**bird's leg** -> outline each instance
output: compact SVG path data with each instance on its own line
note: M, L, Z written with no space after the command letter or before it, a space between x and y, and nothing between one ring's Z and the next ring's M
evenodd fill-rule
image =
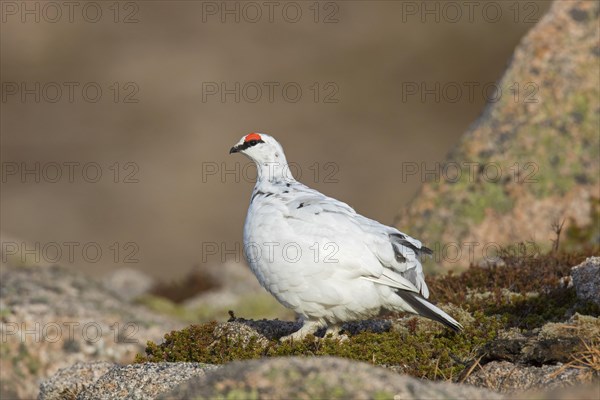
M280 341L288 341L292 340L295 341L299 341L303 340L308 334L313 334L324 325L318 321L313 321L307 320L299 330L289 335L280 338Z
M340 341L344 341L349 339L349 337L345 334L340 334L341 329L341 325L336 324L334 325L329 325L325 333L325 339L330 334L333 339L339 339Z
M325 337L327 337L328 334L331 334L333 338L336 338L341 335L339 333L341 329L341 326L337 324L333 325L328 325L327 329L325 333Z

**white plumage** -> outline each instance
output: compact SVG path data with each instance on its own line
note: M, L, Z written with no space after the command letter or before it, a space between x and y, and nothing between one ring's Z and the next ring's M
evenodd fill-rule
M305 186L292 177L281 145L269 135L253 133L242 138L229 152L242 152L256 163L258 175L251 199L244 228L244 248L249 265L261 284L283 305L295 311L304 321L303 327L289 338L300 339L322 327L327 327L327 332L337 335L340 325L345 322L375 317L384 309L414 313L438 321L455 330L461 330L462 326L450 316L426 300L429 295L419 258L423 254L431 254L431 250L423 246L421 242L395 229L358 214L348 205Z

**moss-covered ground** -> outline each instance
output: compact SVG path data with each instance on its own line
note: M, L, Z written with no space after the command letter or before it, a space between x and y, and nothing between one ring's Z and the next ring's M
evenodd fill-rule
M600 308L596 304L578 302L573 286L569 287L567 278L571 267L583 261L587 255L600 253L599 248L586 248L580 253L562 253L531 257L503 257L504 265L479 267L474 265L461 274L436 275L428 280L433 301L442 305L465 326L465 331L456 334L436 323L417 317L411 317L404 314L392 314L384 317L393 322L389 330L382 332L362 331L341 342L330 337L317 339L311 335L302 341L289 342L267 341L262 337L239 339L234 335L214 335L217 322L195 325L166 334L162 344L148 342L145 354L137 356L136 362L183 361L220 364L231 361L266 357L299 355L310 356L338 356L385 366L414 376L432 379L456 380L481 356L486 344L495 339L500 331L515 328L525 333L548 323L564 321L577 312L585 315L600 316ZM582 347L587 342L582 337Z

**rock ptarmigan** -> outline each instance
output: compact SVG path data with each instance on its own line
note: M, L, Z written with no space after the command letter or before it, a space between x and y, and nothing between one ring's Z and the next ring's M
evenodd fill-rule
M337 336L342 323L375 317L383 310L410 312L439 322L456 331L462 330L461 324L427 300L429 294L419 257L433 253L419 241L395 229L358 214L350 206L306 186L293 178L281 145L271 136L261 133L252 133L245 136L231 149L229 153L242 153L257 164L257 180L251 197L244 228L244 252L250 267L263 287L285 306L295 311L304 320L301 329L283 339L301 339L323 327L327 327L327 332Z

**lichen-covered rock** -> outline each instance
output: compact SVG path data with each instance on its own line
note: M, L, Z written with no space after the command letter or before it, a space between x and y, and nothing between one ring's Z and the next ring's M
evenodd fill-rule
M438 181L425 182L410 206L404 208L397 220L397 226L406 229L433 248L444 249L443 245L470 243L458 256L439 257L444 264L464 265L494 256L484 245L508 245L534 238L541 247L550 246L553 236L551 224L566 220L562 243L566 232L572 232L575 226L592 228L584 235L578 235L576 246L600 241L600 224L592 219L600 214L598 196L600 192L600 158L597 151L600 146L600 52L598 46L600 3L585 0L571 1L556 0L546 15L525 37L517 48L509 67L499 84L501 91L496 102L489 104L481 117L464 136L448 157L447 165L460 166L462 173L459 177L454 173L442 174Z
M483 350L484 355L483 362L490 361L506 361L523 365L537 365L563 363L567 363L573 360L573 354L585 348L585 342L593 345L600 342L600 318L575 314L570 320L563 323L548 323L532 332L522 333L515 330L501 331L496 339L486 344Z
M41 385L38 400L53 400L76 399L81 400L94 399L154 399L158 395L168 391L189 378L202 376L208 370L219 367L206 364L196 363L159 363L137 364L124 366L103 362L93 362L91 363L78 363L68 368L60 370Z
M59 371L48 379L42 382L40 386L39 400L53 400L74 399L78 394L98 380L103 375L109 371L115 364L103 361L84 363L79 362L69 367L60 369Z
M202 377L206 371L219 367L211 365L196 363L146 363L112 367L110 370L78 394L77 400L117 400L125 398L135 400L155 399L160 393L165 393L192 377Z
M483 349L482 357L465 381L466 383L500 392L535 391L545 391L582 384L591 384L598 381L600 333L600 318L576 314L565 323L548 323L531 333L522 334L515 329L501 332L496 340L490 342ZM524 398L550 398L542 394L538 395L526 396Z
M582 263L572 268L571 271L572 280L576 290L577 296L580 300L591 301L599 305L600 305L600 257L590 257Z
M589 369L582 369L573 367L569 367L561 364L555 365L543 365L540 367L515 364L505 361L495 361L487 364L479 368L465 380L465 383L503 393L521 392L535 390L550 390L577 385L584 383L589 383L592 379L592 371Z
M469 386L447 383L431 382L397 374L365 363L330 357L289 357L231 363L219 370L209 372L203 377L190 379L167 394L160 396L161 399L176 399L189 398L202 399L225 398L304 398L355 399L372 398L431 399L467 398L472 399L500 399L499 394Z
M37 396L41 382L61 369L79 362L102 361L125 363L133 361L134 356L144 349L146 340L159 340L166 330L183 327L181 322L157 315L141 307L125 302L106 289L102 283L84 275L61 267L8 267L0 270L0 331L2 335L0 366L0 385L4 396L30 399Z

